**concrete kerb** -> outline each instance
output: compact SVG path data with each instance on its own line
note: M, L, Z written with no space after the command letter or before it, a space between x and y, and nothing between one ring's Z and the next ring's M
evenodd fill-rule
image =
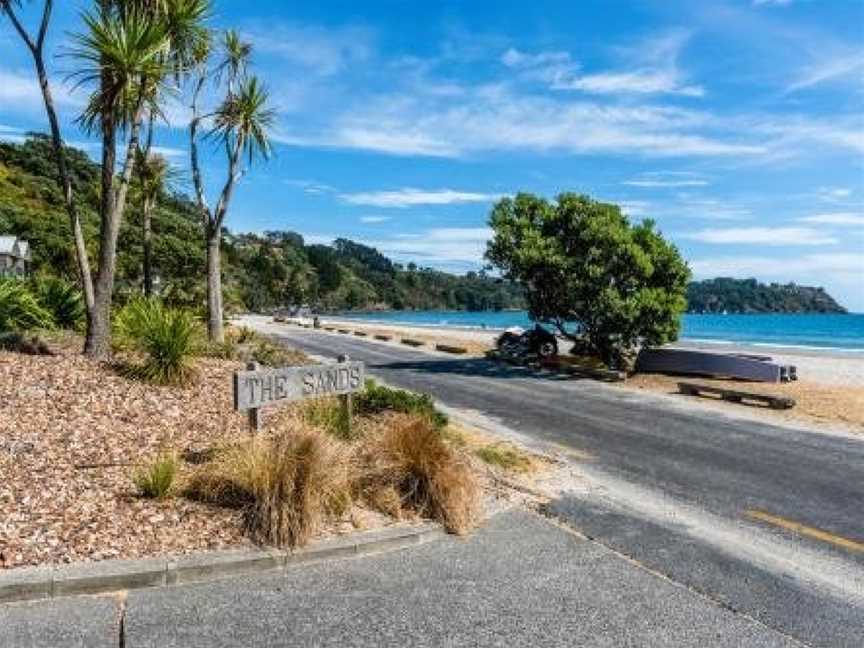
M308 563L342 559L404 549L444 537L446 533L438 523L424 523L355 533L324 540L312 546L294 551L257 549L202 552L190 555L136 560L118 560L57 566L43 566L0 571L0 604L41 600L86 594L90 595L136 589L178 585L281 570Z

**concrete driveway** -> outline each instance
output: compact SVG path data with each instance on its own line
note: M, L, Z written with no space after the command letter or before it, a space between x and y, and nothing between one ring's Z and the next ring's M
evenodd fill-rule
M0 606L0 645L18 648L215 648L305 646L697 646L799 646L793 639L637 565L600 544L586 540L530 512L515 510L498 514L480 531L466 539L452 537L395 553L294 568L282 574L138 592L115 596Z

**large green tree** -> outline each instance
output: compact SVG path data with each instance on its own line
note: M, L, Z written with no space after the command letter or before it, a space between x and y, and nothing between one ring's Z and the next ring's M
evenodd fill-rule
M494 206L489 220L494 233L485 255L506 277L519 282L525 289L530 314L536 320L551 323L565 336L578 342L612 366L623 366L638 344L656 345L675 340L680 330L680 316L686 308L686 290L690 272L676 248L662 237L650 219L633 225L616 205L599 202L583 195L563 193L553 202L526 193L503 199Z

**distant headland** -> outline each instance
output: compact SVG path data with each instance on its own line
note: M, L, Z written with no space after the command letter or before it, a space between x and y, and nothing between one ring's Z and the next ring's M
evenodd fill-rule
M785 284L765 284L753 279L738 279L723 277L690 283L688 289L688 312L693 313L847 313L846 309L835 301L822 287L801 286L793 283Z

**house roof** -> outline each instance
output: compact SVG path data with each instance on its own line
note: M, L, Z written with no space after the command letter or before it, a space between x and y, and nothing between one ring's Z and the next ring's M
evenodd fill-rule
M17 237L11 236L0 236L0 254L12 255L17 256L19 252L16 245L17 241Z
M0 236L0 254L11 256L17 258L21 258L30 261L30 251L29 242L18 238L14 236Z

